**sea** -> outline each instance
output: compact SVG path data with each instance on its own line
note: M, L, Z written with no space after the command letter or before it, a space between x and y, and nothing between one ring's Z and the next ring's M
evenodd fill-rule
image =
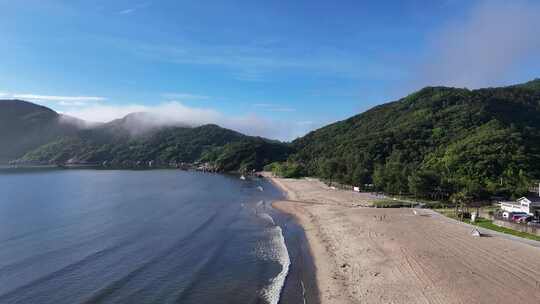
M0 174L0 303L48 304L99 303L257 303L266 304L289 303L318 303L313 264L303 231L291 217L272 208L272 201L283 198L283 194L267 180L260 178L241 179L237 176L175 170L101 170L1 169Z

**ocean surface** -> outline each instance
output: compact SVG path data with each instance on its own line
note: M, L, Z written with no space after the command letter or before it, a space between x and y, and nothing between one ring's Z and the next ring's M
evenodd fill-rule
M269 206L271 202L282 197L281 193L265 179L240 180L237 176L166 170L130 171L112 170L1 170L0 175L0 303L48 304L107 303L316 303L311 262L302 230L287 216L277 212Z

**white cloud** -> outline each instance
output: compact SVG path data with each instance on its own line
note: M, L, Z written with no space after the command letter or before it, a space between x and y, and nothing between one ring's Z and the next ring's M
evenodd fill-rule
M141 3L129 8L124 9L118 12L119 14L124 15L128 15L133 13L138 10L148 7L151 4L149 3Z
M210 96L202 95L187 93L165 93L161 95L163 98L173 100L179 100L183 101L192 100L206 100L210 98Z
M526 62L537 57L540 52L540 4L536 1L511 1L494 0L483 1L476 5L465 19L448 25L436 34L433 40L433 47L427 59L428 63L419 72L418 81L422 85L444 85L474 88L506 84L521 69Z
M130 9L125 9L120 11L119 14L130 14L132 13L137 9L133 8L128 8Z
M28 101L39 102L53 102L63 106L85 106L91 103L95 103L104 101L107 99L104 97L90 96L66 96L48 95L30 94L8 93L2 92L4 93L0 93L0 98L20 99Z
M89 106L82 108L68 108L63 113L91 122L106 122L123 117L130 113L145 112L155 114L161 118L164 122L179 122L196 125L204 123L208 123L216 119L219 115L216 111L209 109L189 107L179 102L168 102L154 106L150 106L139 104L117 105L106 105L102 104Z
M213 123L245 134L283 140L291 140L306 133L312 125L285 121L278 121L262 117L254 114L240 115L231 117L211 108L188 106L178 101L171 101L154 105L147 105L135 103L131 104L118 104L102 103L108 98L93 96L68 96L25 94L16 94L0 92L0 98L21 99L43 104L50 107L63 114L84 120L89 123L102 123L121 118L131 113L143 112L152 113L150 125L190 125L194 126ZM188 100L202 100L210 96L185 93L170 93L161 95L166 98ZM268 103L253 104L254 108L260 108L270 112L288 112L295 111L295 109Z
M152 119L152 125L162 124L163 125L173 125L186 124L195 126L212 123L223 127L232 129L248 135L259 136L275 139L286 140L290 140L307 132L306 125L299 125L294 122L272 120L253 114L235 116L231 117L211 108L197 107L193 107L185 105L179 102L167 102L151 106L139 104L117 105L94 104L84 107L69 107L64 109L61 113L71 116L82 119L89 122L108 122L115 119L121 118L131 113L142 112L153 114Z

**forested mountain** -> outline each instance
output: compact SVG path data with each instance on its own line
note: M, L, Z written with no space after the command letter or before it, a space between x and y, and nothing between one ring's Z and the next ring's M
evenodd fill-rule
M66 117L59 114L48 108L24 101L16 100L0 100L0 164L22 156L28 151L53 140L61 136L73 134L78 130L77 126L80 122L73 118Z
M24 155L21 161L93 163L106 162L113 165L119 165L152 160L157 163L208 162L223 171L260 169L271 162L282 162L274 167L290 176L311 175L349 184L373 187L391 193L409 193L436 199L446 199L457 196L482 199L491 195L515 196L524 194L532 181L540 179L540 79L514 86L473 90L443 87L428 87L399 100L375 107L363 113L314 131L288 144L261 138L248 136L214 125L195 127L158 124L149 113L135 113L118 120L90 128L79 129L73 124L64 124L58 114L46 108L19 101L0 101L0 155L6 159Z
M441 87L428 87L397 101L378 106L366 112L316 130L292 142L297 154L290 156L290 162L304 165L307 174L319 176L349 184L361 185L374 183L375 187L391 193L413 193L434 198L445 198L457 194L470 197L483 197L494 194L517 195L524 193L531 180L540 178L540 79L523 84L509 87L473 90Z
M291 154L290 145L262 138L247 136L237 132L214 125L206 125L195 127L179 124L167 124L150 113L132 113L123 118L91 127L83 127L84 123L68 117L62 116L50 109L27 102L14 100L0 102L0 154L6 162L17 159L17 163L90 164L102 164L106 162L109 166L128 167L151 161L157 165L167 165L171 163L192 163L202 161L211 163L218 170L227 171L261 169L268 162L283 161Z
M290 153L289 146L280 142L276 142L261 138L247 136L231 130L214 125L205 125L198 127L168 127L146 132L141 135L133 136L121 131L114 132L106 126L84 130L80 131L76 136L65 137L42 146L35 150L28 153L22 158L23 162L80 163L101 163L106 162L111 166L130 166L139 162L153 161L157 164L182 163L191 163L200 161L211 162L221 171L227 171L260 169L268 162L285 160Z

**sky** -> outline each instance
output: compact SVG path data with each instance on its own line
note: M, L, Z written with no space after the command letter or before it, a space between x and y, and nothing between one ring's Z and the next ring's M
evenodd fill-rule
M19 98L47 106L59 112L94 122L105 122L133 112L147 111L199 124L215 123L249 134L284 140L291 140L321 126L363 112L376 105L399 99L425 86L436 85L475 88L513 84L540 77L540 0L473 0L317 1L265 1L99 0L90 1L0 0L0 98Z

